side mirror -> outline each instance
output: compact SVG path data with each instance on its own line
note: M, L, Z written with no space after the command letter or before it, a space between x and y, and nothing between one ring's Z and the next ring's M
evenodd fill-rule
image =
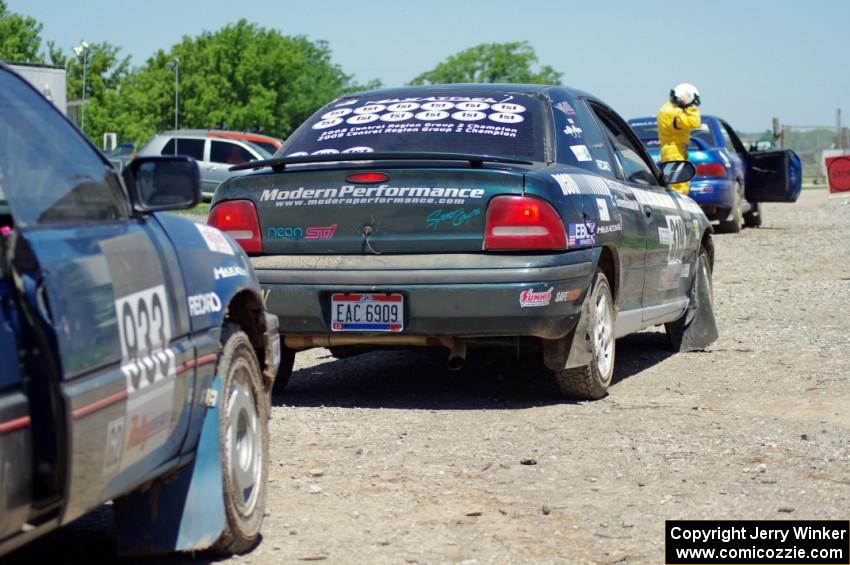
M696 174L696 170L694 165L688 161L668 161L660 164L661 173L667 185L686 182L690 181Z
M193 207L201 201L201 185L199 169L195 160L189 157L177 156L138 157L125 166L121 174L130 197L134 211L147 212L184 209Z

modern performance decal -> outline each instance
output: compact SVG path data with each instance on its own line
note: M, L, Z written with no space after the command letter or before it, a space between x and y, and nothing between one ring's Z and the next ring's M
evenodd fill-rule
M398 187L386 185L380 185L376 187L358 187L354 185L344 185L340 187L307 189L303 187L295 189L266 189L262 191L258 200L261 204L269 203L279 207L286 206L345 205L389 204L465 204L467 200L480 201L485 195L485 189L442 187Z

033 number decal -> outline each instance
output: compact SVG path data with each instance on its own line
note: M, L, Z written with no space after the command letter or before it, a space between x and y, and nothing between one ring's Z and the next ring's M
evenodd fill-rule
M168 347L171 337L171 319L164 285L160 285L116 299L115 305L118 321L122 354L122 370L126 377L128 394L150 386L174 373L174 352Z

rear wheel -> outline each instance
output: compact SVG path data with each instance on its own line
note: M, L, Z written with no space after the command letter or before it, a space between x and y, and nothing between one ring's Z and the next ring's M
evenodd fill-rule
M248 336L234 324L226 324L222 336L223 348L219 358L217 373L221 377L220 420L221 455L223 493L226 518L224 531L212 547L213 551L224 554L243 553L257 543L265 510L267 490L268 458L268 400L264 390L261 369Z
M735 186L733 204L729 219L720 222L717 231L724 233L739 233L743 226L742 199L740 183L736 183Z
M555 379L562 394L568 397L581 400L593 400L602 398L606 395L612 379L615 355L614 320L614 306L610 286L605 274L598 270L590 297L589 318L585 335L576 335L573 339L584 339L590 342L592 354L590 364L583 366L559 370L554 372Z

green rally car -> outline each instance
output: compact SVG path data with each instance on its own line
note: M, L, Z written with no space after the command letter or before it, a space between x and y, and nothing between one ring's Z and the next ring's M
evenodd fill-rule
M659 171L625 121L599 99L572 88L534 85L439 85L378 90L345 96L328 104L298 128L272 159L233 167L257 172L225 181L216 191L208 222L229 234L248 252L265 294L267 309L279 316L285 356L275 384L279 391L289 379L295 350L327 346L336 354L383 347L442 346L449 350L449 368L459 369L470 349L495 345L539 351L565 396L595 400L605 395L614 372L614 339L647 327L665 323L675 349L703 348L717 337L711 302L712 238L710 225L697 203L666 188L668 183L689 180L695 169L687 162L665 163Z

